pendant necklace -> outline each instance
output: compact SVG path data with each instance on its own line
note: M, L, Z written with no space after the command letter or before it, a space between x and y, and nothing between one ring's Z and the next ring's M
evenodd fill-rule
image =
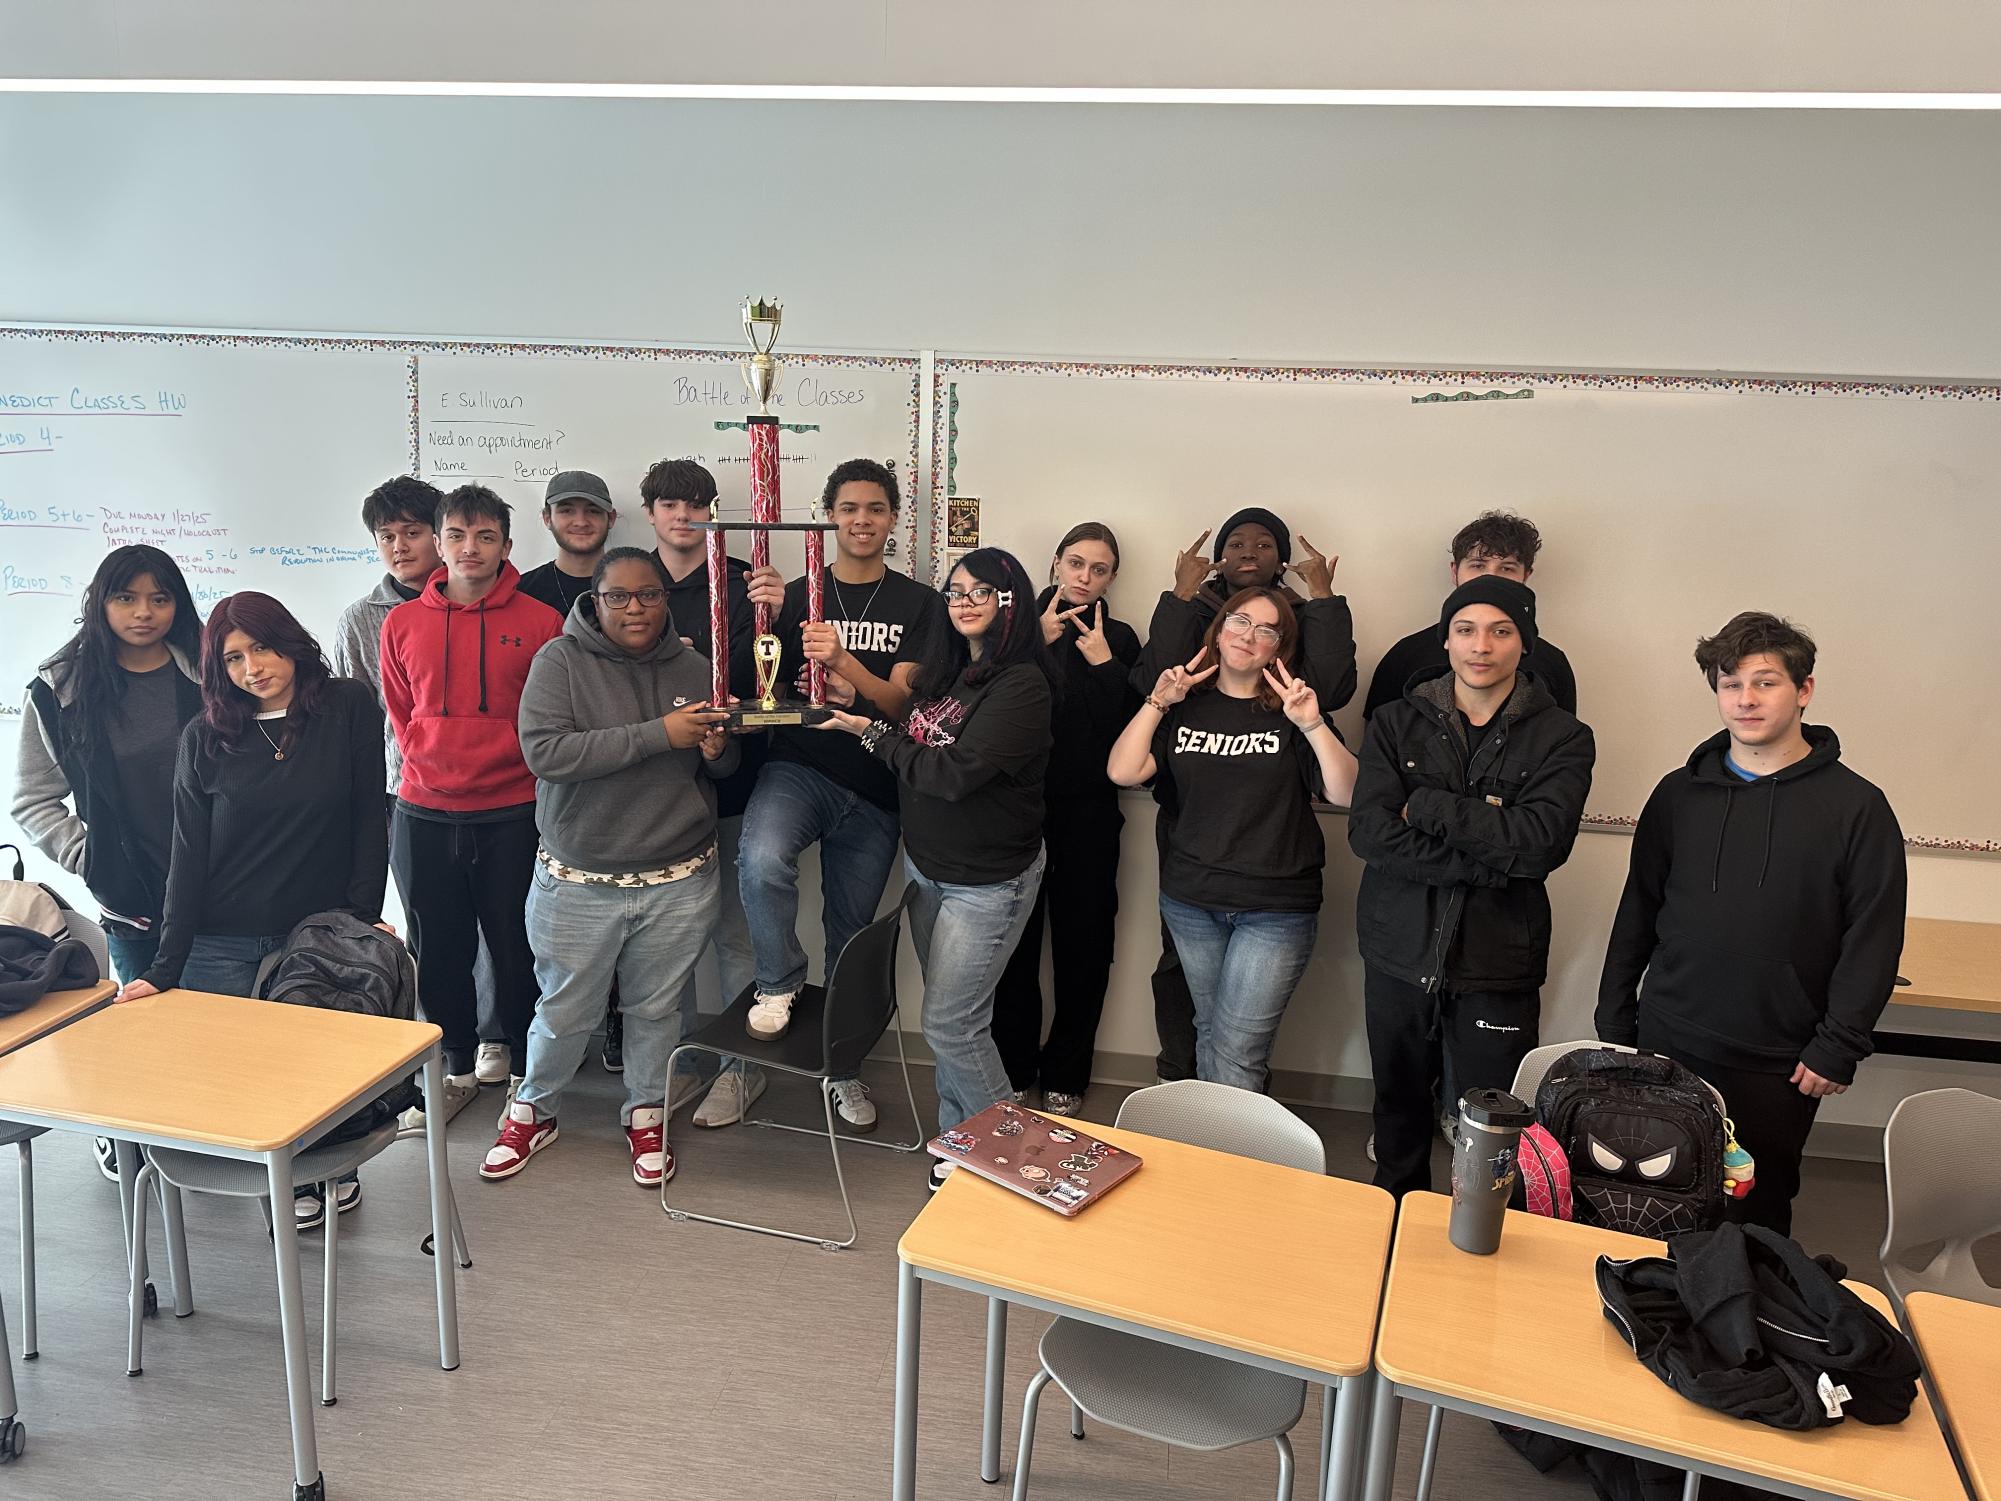
M253 718L253 722L271 747L273 752L273 760L282 761L286 759L286 754L279 742L273 740L261 720Z

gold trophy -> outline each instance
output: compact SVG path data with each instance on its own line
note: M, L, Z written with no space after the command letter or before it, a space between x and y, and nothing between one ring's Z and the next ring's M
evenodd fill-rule
M782 305L760 299L745 299L741 319L753 353L741 369L758 410L744 421L751 442L751 561L754 571L770 563L769 533L778 530L804 532L808 623L824 620L824 535L834 528L822 522L788 523L781 520L778 434L781 421L768 410L779 372L773 351L782 321ZM818 663L809 663L807 702L781 701L777 689L782 653L781 641L771 632L772 612L769 606L757 605L752 649L758 701L731 709L731 728L809 725L826 720L824 672ZM728 657L726 523L706 522L714 703L728 703Z

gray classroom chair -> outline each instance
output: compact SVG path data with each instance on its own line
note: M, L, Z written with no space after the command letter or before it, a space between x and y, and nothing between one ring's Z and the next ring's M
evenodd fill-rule
M1924 1291L2001 1306L2001 1288L1987 1282L1972 1257L1972 1246L1988 1237L2001 1235L2001 1169L1995 1166L1991 1145L2001 1137L2001 1100L1958 1087L1911 1094L1896 1106L1884 1128L1884 1153L1889 1226L1880 1253L1883 1270L1899 1311L1910 1292Z
M182 1269L189 1265L179 1210L180 1191L257 1199L269 1230L274 1209L268 1198L270 1177L263 1162L221 1158L176 1148L152 1147L138 1179L135 1197L134 1244L143 1251L132 1259L128 1343L128 1376L141 1376L144 1254L149 1183L157 1180L167 1191L170 1254ZM335 1180L383 1152L398 1139L398 1125L393 1119L362 1138L312 1147L296 1155L293 1162L293 1186L318 1185L325 1204L322 1406L335 1405L338 1211L333 1197ZM453 1237L462 1269L472 1265L454 1194L451 1199ZM277 1212L293 1213L288 1201Z
M1277 1497L1289 1501L1293 1491L1294 1458L1288 1434L1304 1414L1305 1382L1200 1352L1068 1318L1057 1318L1038 1346L1042 1368L1027 1387L1012 1501L1027 1498L1038 1404L1043 1390L1053 1379L1072 1400L1072 1437L1084 1438L1083 1416L1181 1448L1214 1451L1265 1440L1276 1444L1279 1462ZM1314 1128L1265 1095L1210 1082L1182 1080L1137 1091L1125 1100L1116 1119L1120 1127L1319 1174L1325 1172L1324 1146Z

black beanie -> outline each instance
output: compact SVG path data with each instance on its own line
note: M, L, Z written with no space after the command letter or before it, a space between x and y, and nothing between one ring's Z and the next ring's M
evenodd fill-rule
M1214 535L1213 555L1220 561L1224 545L1232 532L1241 525L1252 524L1264 527L1273 536L1281 565L1289 563L1291 552L1291 534L1285 523L1270 511L1256 506L1239 510L1230 516Z
M1447 642L1451 622L1458 612L1472 604L1486 604L1499 609L1511 619L1521 635L1524 658L1532 653L1539 638L1535 620L1535 595L1528 586L1518 581L1494 574L1482 574L1456 587L1446 599L1442 608L1437 631L1440 644Z

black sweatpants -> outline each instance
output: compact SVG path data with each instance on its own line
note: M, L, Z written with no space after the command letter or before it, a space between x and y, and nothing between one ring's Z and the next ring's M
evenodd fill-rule
M1161 953L1151 978L1159 1051L1156 1062L1157 1078L1169 1082L1196 1077L1196 1030L1193 998L1171 934L1163 918L1160 925ZM1164 867L1173 820L1165 808L1157 808L1155 825L1158 865Z
M1050 800L1045 820L1046 861L1040 889L1023 933L997 987L991 1031L1013 1086L1083 1095L1090 1081L1095 1044L1113 957L1122 816L1115 796ZM1045 915L1050 933L1054 1010L1047 1041L1041 1039L1043 1004L1039 980Z
M1450 1054L1450 1074L1459 1092L1482 1087L1510 1088L1522 1058L1538 1044L1539 990L1484 992L1442 990L1435 995L1368 965L1365 969L1365 1014L1374 1080L1375 1184L1398 1196L1431 1188L1431 1144L1436 1126L1434 1087Z
M492 957L494 1016L518 1073L526 1066L526 1036L537 998L534 962L525 931L525 904L533 872L538 833L532 815L491 822L442 821L418 817L399 805L392 823L391 864L410 919L409 943L417 959L420 1004L426 1017L442 1029L447 1073L471 1074L479 1040L474 967L482 938Z
M1738 1141L1756 1162L1754 1187L1743 1199L1725 1199L1726 1220L1763 1226L1783 1235L1791 1235L1792 1204L1799 1191L1804 1148L1821 1101L1801 1093L1786 1073L1751 1071L1705 1060L1675 1045L1649 1017L1643 1005L1639 1017L1639 1047L1674 1058L1716 1088L1722 1095Z

